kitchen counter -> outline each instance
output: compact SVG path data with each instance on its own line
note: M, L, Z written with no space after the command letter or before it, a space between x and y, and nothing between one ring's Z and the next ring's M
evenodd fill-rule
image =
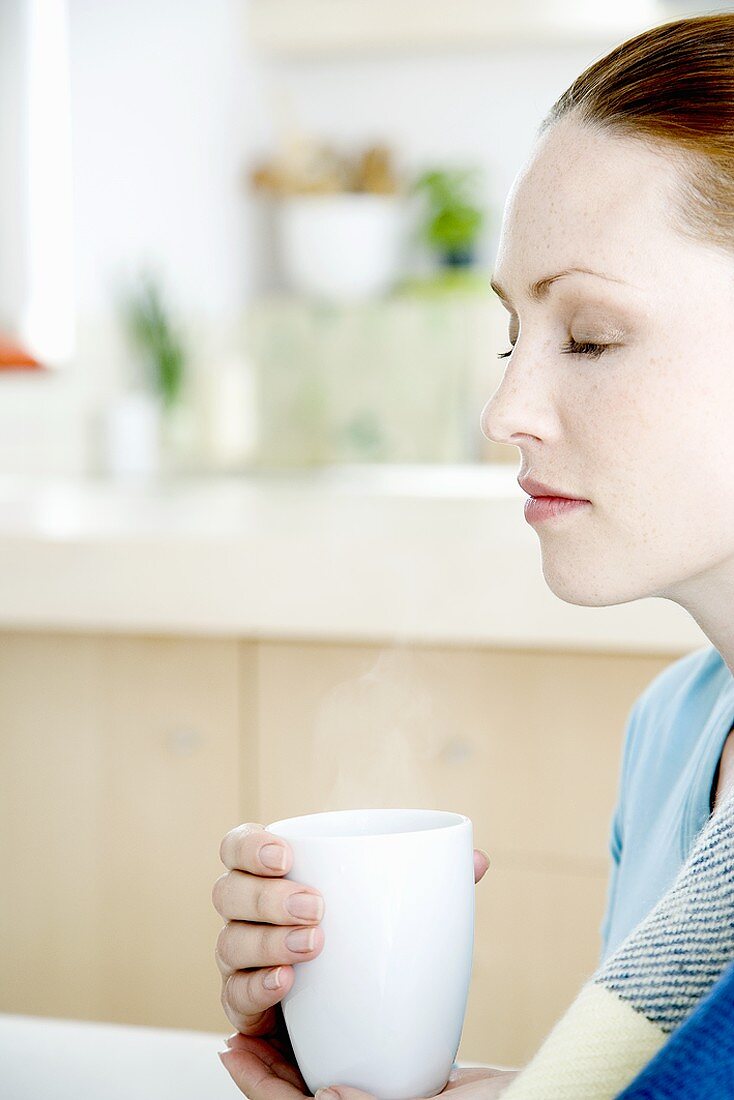
M586 608L562 603L544 584L537 534L525 521L515 465L480 466L343 467L301 473L159 480L142 484L87 480L0 478L0 628L363 641L388 641L678 654L708 643L706 637L683 610L666 600L650 599L608 608Z
M224 1041L219 1034L179 1029L129 1026L84 1021L0 1014L0 1044L7 1094L17 1100L41 1100L46 1097L62 1100L75 1100L84 1095L99 1100L118 1100L121 1095L131 1097L154 1096L162 1100L242 1100L242 1095L218 1060L217 1051L223 1048ZM483 1063L457 1061L459 1068Z

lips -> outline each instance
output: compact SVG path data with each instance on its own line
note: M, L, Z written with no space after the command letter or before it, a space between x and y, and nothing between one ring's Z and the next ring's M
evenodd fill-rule
M590 501L578 498L554 497L542 496L538 497L528 496L524 506L524 516L528 523L533 524L554 519L580 510L584 510L587 504L591 505Z
M531 478L526 477L517 479L521 488L532 497L536 498L541 497L550 497L573 500L580 500L585 501L589 498L584 498L561 489L543 483Z

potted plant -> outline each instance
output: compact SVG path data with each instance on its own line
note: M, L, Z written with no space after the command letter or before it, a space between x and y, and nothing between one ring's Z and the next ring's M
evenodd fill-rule
M476 169L461 169L447 170L431 169L421 174L412 185L411 192L424 198L427 208L425 218L419 232L420 237L437 255L441 266L448 268L466 268L474 264L476 257L476 241L485 221L485 214L473 199L473 190L477 183L478 173Z
M124 331L135 356L136 373L144 378L117 395L105 412L105 435L106 465L109 472L118 475L150 476L159 472L162 456L171 466L175 454L182 449L181 440L186 438L188 427L182 418L181 395L186 373L187 355L181 336L169 316L158 278L149 273L141 273L130 286L123 288L119 296L120 317Z
M381 295L389 291L399 276L402 242L403 210L400 186L392 164L391 151L386 146L372 146L355 156L340 153L330 146L304 138L287 145L275 159L256 168L250 175L254 189L275 198L280 263L286 286L299 294L333 302L353 302Z
M177 405L184 379L186 356L182 340L171 321L163 301L162 291L158 282L150 273L143 273L135 287L129 294L123 306L124 321L128 336L145 366L150 386L160 397L164 410L169 411Z

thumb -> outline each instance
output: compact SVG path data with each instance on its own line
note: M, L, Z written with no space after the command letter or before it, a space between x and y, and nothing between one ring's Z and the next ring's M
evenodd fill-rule
M483 877L487 870L490 862L489 856L482 849L474 849L474 867L475 885Z

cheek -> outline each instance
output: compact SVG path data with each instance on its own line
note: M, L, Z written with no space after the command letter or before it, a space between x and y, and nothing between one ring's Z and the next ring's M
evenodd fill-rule
M621 495L629 503L664 499L687 498L689 494L720 495L732 500L734 481L730 474L734 464L734 363L729 364L729 349L708 348L706 357L684 356L672 349L600 374L579 392L574 416L584 441L584 465L589 477L589 496L596 489L609 502Z
M643 595L734 554L734 526L730 518L734 511L734 374L723 357L714 363L671 354L651 357L640 371L610 374L596 382L585 395L583 421L589 429L585 437L585 490L596 505L586 529L579 525L575 565L580 579L585 551L587 579L603 583L626 570Z
M578 487L590 497L595 508L565 528L540 530L545 578L552 590L566 601L604 605L652 595L734 553L734 476L734 370L728 371L724 359L713 368L699 359L676 356L656 354L634 369L607 371L576 389L574 402L566 404L563 428L570 468L579 473Z
M643 500L659 500L662 511L672 510L689 524L695 521L703 502L734 500L734 481L730 475L734 458L734 431L731 426L734 409L734 370L729 371L724 363L703 362L694 358L684 359L670 357L666 360L654 359L650 361L645 383L627 391L618 408L619 473Z

